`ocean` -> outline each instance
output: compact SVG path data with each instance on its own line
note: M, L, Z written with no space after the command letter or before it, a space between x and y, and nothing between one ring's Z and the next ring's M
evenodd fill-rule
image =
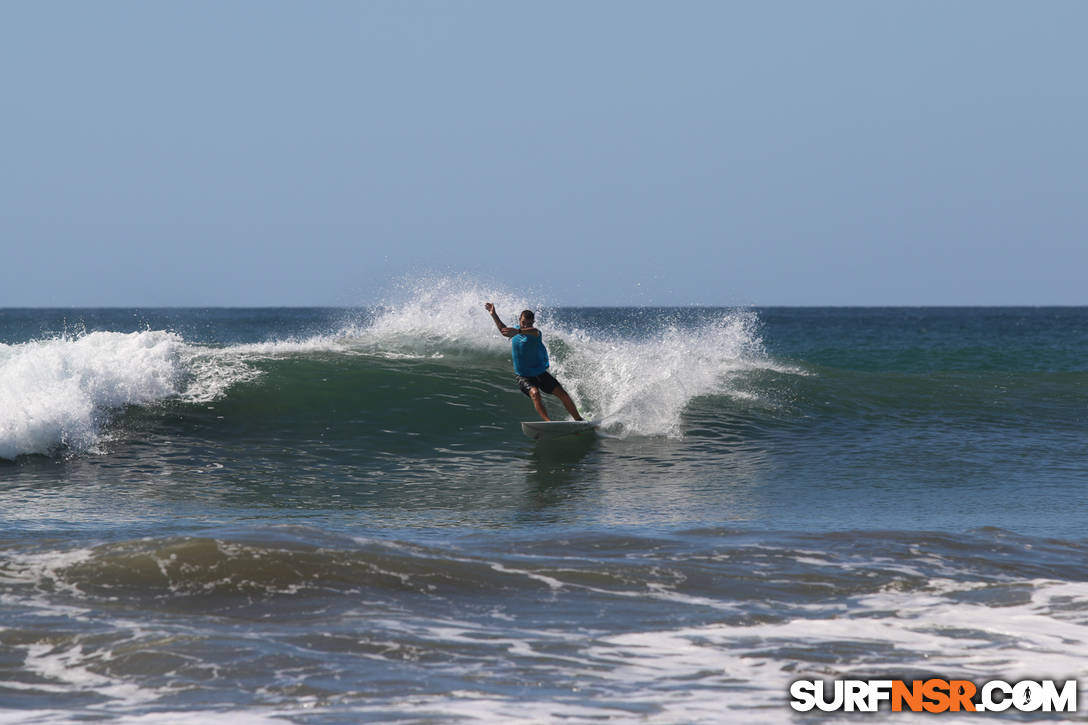
M474 284L448 282L425 286L395 303L359 309L0 309L0 723L636 722L640 723L929 722L925 716L798 713L790 707L790 683L800 679L1088 679L1088 308L569 308ZM600 434L533 443L518 428L535 413L513 381L509 348L482 307L488 300L510 324L524 306L534 308L558 377ZM1005 713L1000 719L1088 719L1080 714ZM940 722L980 722L978 714L949 713Z

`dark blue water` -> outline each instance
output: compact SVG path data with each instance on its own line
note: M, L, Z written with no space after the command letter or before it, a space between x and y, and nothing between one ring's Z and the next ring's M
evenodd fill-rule
M508 348L481 307L491 297L510 320L530 302L488 291L445 288L379 309L141 310L2 310L0 321L0 722L76 720L313 722L494 720L788 722L787 684L796 678L931 673L975 680L1083 676L1088 632L1088 507L1083 496L1088 480L1088 313L1087 309L537 309L556 375L602 432L594 437L535 443L522 436L517 422L534 414L512 381Z

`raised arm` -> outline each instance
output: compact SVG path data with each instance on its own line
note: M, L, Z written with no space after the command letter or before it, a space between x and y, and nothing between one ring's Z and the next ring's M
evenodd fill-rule
M485 309L490 313L491 317L499 331L502 335L509 338L519 334L520 330L516 328L507 327L500 319L493 303L487 302L485 305Z

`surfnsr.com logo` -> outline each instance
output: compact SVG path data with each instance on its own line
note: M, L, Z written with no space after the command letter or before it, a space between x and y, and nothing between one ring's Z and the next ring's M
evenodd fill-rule
M816 709L823 711L878 712L884 707L894 712L1002 712L1011 709L1022 712L1077 712L1077 681L1027 680L1011 683L1000 680L992 680L979 685L967 680L934 679L923 680L836 680L830 683L819 680L800 680L793 682L790 688L790 705L795 711L806 712Z

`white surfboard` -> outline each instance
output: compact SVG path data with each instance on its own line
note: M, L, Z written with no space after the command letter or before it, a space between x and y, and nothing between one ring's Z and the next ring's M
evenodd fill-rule
M598 425L592 421L540 421L521 422L522 431L528 437L534 440L542 440L571 435L591 434Z

